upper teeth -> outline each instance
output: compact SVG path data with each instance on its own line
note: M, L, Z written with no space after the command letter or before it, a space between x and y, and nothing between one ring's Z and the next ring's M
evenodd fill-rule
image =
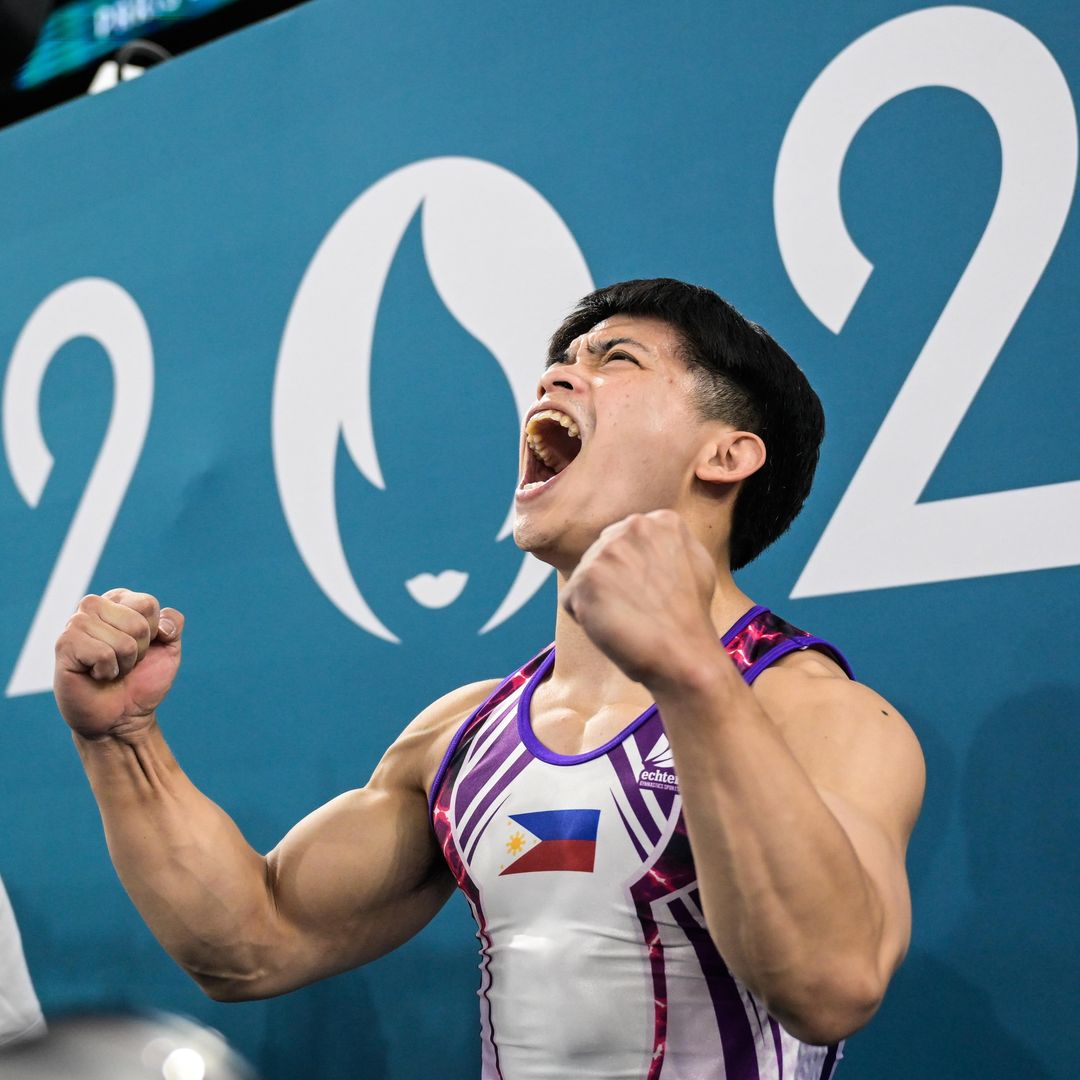
M545 445L543 438L539 431L540 421L547 420L552 420L560 424L571 437L580 439L580 430L576 422L564 413L549 409L540 411L531 416L526 425L526 441L533 452L550 467L554 467L555 461L551 452Z

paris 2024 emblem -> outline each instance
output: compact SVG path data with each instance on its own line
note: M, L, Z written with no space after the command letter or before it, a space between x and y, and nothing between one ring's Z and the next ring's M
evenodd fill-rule
M308 266L288 315L276 372L272 413L274 467L284 514L298 551L315 581L340 611L365 631L393 643L402 639L367 599L378 583L364 569L377 561L384 606L396 595L426 609L447 608L479 583L490 549L511 535L516 426L534 400L549 335L580 296L594 287L583 256L564 221L535 189L508 170L476 159L449 157L420 161L389 174L360 195L333 224ZM538 591L551 568L524 555L506 591L476 623L484 633L506 621ZM506 459L507 494L486 536L475 532L483 511L474 501L482 458ZM354 532L366 557L342 540L352 501L338 498L343 484L355 483L358 472L365 490L356 494L369 508ZM504 446L477 454L476 434L497 426L506 431ZM406 567L402 548L423 553L428 565ZM411 416L412 431L401 433L394 417ZM351 478L340 466L346 455L354 465ZM380 381L372 359L390 376Z

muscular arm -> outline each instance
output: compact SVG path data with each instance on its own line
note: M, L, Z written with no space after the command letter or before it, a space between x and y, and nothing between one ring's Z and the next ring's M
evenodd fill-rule
M490 691L492 684L478 684L453 692L420 714L388 751L365 788L343 794L302 821L265 857L253 850L225 812L196 789L172 756L154 714L178 665L181 616L167 608L162 615L176 623L176 633L158 632L159 612L152 598L117 591L110 599L88 597L58 643L56 691L59 704L70 725L100 809L112 860L129 895L164 948L214 999L237 1000L275 995L376 958L409 938L430 920L452 891L452 881L443 866L427 819L426 788L456 724Z
M673 752L707 925L728 966L793 1034L808 1042L827 1043L850 1034L870 1018L909 942L910 911L904 864L905 847L921 802L924 778L921 750L906 723L875 693L846 679L831 662L808 654L787 658L748 688L721 646L709 611L717 576L710 555L673 512L659 511L630 517L604 531L567 582L561 602L597 646L629 676L647 687L659 706Z
M904 867L906 844L921 802L924 775L921 753L913 734L896 711L868 688L850 682L827 661L800 655L759 679L756 694L746 687L725 654L702 658L696 672L658 688L657 698L672 745L707 924L729 967L757 992L791 1032L811 1042L829 1042L847 1035L870 1019L907 947L910 935L910 907Z

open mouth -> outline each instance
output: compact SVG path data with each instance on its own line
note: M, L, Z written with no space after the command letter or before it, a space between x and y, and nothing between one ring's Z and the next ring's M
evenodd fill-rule
M542 486L567 468L581 450L581 435L577 423L565 414L554 410L543 410L531 416L525 427L526 452L524 474L519 490L528 491Z

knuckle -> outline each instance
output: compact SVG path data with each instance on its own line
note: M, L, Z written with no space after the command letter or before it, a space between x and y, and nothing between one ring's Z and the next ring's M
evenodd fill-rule
M133 661L137 658L139 650L137 641L133 637L126 636L114 646L114 651L117 658L126 661Z
M100 610L103 598L96 594L88 594L81 599L76 610L82 613L95 613Z
M133 610L146 617L151 617L158 610L158 603L155 597L150 594L138 592L125 588L115 588L104 594L104 599L127 608Z
M81 610L71 616L65 626L60 638L61 643L89 635L89 625L95 620L95 616Z
M100 664L113 660L115 654L104 643L92 640L87 640L79 643L78 647L73 649L70 655L73 660L85 668L91 668L96 667Z
M113 627L131 639L137 646L140 642L148 643L150 639L150 623L145 615L123 604L113 615L109 621Z
M138 602L134 607L148 618L156 614L159 610L159 603L155 596L151 594L141 593L136 595Z

